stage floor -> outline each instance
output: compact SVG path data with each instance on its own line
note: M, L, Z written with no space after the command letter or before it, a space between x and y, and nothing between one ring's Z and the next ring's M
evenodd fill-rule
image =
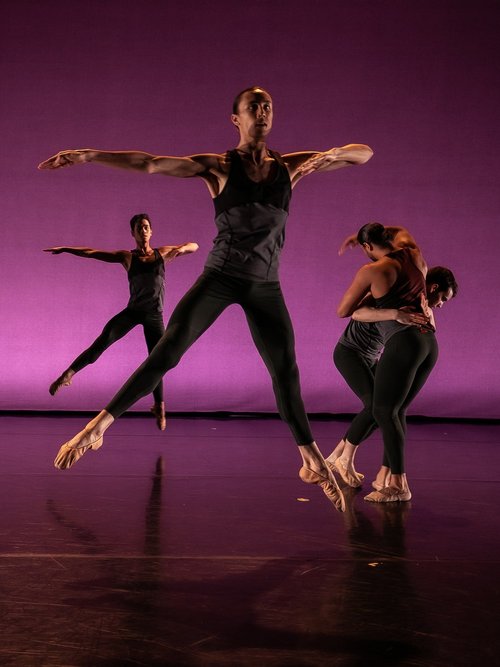
M3 416L1 420L0 621L0 666L67 667L136 666L251 667L456 667L495 664L498 659L500 524L498 505L500 485L500 426L440 423L408 425L407 465L413 496L411 503L378 506L363 501L381 457L381 439L375 435L358 454L356 467L367 475L364 490L349 496L346 514L337 513L319 490L298 480L299 456L284 424L271 419L170 419L165 433L157 432L153 418L125 416L112 426L100 451L90 452L68 472L51 466L59 445L83 427L85 417ZM345 421L317 421L312 424L320 448L326 456L344 433Z

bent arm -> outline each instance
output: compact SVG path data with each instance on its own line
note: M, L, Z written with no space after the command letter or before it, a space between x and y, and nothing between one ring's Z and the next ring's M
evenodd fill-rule
M372 273L370 265L365 265L359 269L353 281L344 294L337 308L337 315L342 318L351 316L367 296L371 289Z
M364 322L396 321L402 324L408 324L422 327L429 325L429 318L424 314L419 312L402 309L378 309L373 307L363 306L352 312L352 319Z
M398 248L409 247L409 248L418 249L418 246L414 238L406 228L402 227L386 226L385 228L387 232L391 235L391 240L394 246Z
M198 244L194 242L188 242L183 244L175 246L162 246L158 248L159 251L165 261L170 261L181 255L190 254L196 252L199 248Z
M323 152L309 151L300 152L284 155L283 157L289 169L291 179L293 183L309 173L331 171L347 166L365 164L373 155L373 150L368 146L364 144L350 144L340 147L335 147Z
M389 226L385 226L385 230L390 234L392 244L397 248L402 248L407 247L415 250L419 250L415 240L408 230L403 227ZM358 245L357 234L352 234L345 238L340 247L338 252L340 256L345 252L347 248L352 248Z
M49 252L53 254L57 254L66 253L81 257L89 258L112 263L125 263L128 255L130 255L130 251L107 251L99 250L87 247L52 247L50 248L44 249L44 252Z

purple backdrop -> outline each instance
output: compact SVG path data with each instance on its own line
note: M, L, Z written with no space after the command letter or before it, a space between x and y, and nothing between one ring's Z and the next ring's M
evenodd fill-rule
M272 92L275 105L275 124L270 145L281 152L305 149L321 150L351 142L367 142L376 152L371 162L361 167L308 177L295 188L281 268L282 283L295 327L305 403L309 412L352 412L359 405L331 363L331 351L346 322L335 317L335 306L363 258L359 250L337 257L340 240L369 220L406 225L420 242L429 264L446 264L455 271L461 289L458 298L437 315L441 360L414 407L414 413L441 416L499 417L499 363L495 345L498 327L497 300L500 195L498 186L499 104L498 68L499 2L321 0L305 3L294 0L217 1L213 3L109 0L33 2L14 0L3 3L1 26L3 236L1 270L3 325L0 409L100 409L146 354L141 332L137 329L74 379L73 386L50 398L47 386L127 302L127 280L122 267L73 257L42 254L42 248L53 245L86 245L106 249L131 248L128 220L133 213L146 210L152 217L156 243L199 242L201 251L168 266L167 314L199 273L214 235L213 206L202 181L161 178L86 165L56 172L37 172L37 163L64 148L140 149L164 155L222 151L233 146L237 137L229 119L231 100L240 89L257 83ZM275 411L270 382L250 339L242 313L235 307L227 311L166 378L168 409L187 411L224 410ZM150 399L143 399L135 408L147 407Z

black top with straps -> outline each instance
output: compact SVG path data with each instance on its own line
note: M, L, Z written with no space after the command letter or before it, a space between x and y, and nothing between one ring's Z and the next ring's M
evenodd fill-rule
M138 256L137 250L131 250L132 257L128 275L130 294L130 298L127 307L135 310L153 312L162 312L163 308L165 277L164 261L158 249L154 249L155 260L151 261L141 261Z
M291 183L288 171L280 155L273 151L268 151L277 164L274 178L265 182L255 182L246 174L242 160L237 150L229 151L230 165L228 179L221 193L213 199L216 213L215 222L218 232L204 268L216 269L233 276L261 282L278 280L279 255L285 239L285 228L291 196Z

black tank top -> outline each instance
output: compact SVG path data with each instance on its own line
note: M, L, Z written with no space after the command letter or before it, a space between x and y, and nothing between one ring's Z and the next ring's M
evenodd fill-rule
M257 183L251 180L246 173L241 158L236 150L229 151L230 167L227 181L221 193L214 198L215 214L215 222L218 232L204 267L219 270L230 275L260 282L278 281L279 256L285 240L285 228L291 196L291 184L288 171L280 155L273 151L268 151L276 162L276 173L271 181Z
M375 299L376 308L400 308L405 306L409 306L422 313L421 300L421 293L425 294L425 279L423 273L414 263L411 249L407 248L404 248L390 253L386 256L394 259L400 264L401 268L397 279L394 284L384 296ZM403 325L395 321L384 321L376 323L385 343L394 334L410 326L411 325Z
M127 307L136 310L152 312L163 312L163 307L165 276L164 260L158 250L154 248L154 253L155 257L154 261L141 261L138 257L137 250L131 250L132 257L128 275L130 294L130 298Z

